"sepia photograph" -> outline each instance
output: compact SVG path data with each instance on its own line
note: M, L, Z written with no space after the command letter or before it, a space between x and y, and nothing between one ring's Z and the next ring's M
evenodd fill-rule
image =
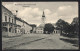
M78 13L79 15L78 10L78 2L2 2L1 8L2 8L2 35L2 50L17 49L44 49L61 49L78 50L79 48L79 18Z

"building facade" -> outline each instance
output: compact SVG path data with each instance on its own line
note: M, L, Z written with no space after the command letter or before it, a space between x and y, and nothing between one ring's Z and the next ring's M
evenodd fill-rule
M13 14L12 12L2 5L2 36L11 36L9 37L14 36L16 36L24 34L29 34L31 29L33 28L26 22L19 18L14 15Z
M61 31L58 29L57 30L57 25L55 24L51 24L55 27L53 33L54 34L60 34Z
M53 34L60 34L60 30L54 29Z
M36 27L36 33L39 34L43 34L44 32L44 27L41 25L43 24L39 25L40 26Z
M25 34L30 34L32 29L32 25L31 27L27 22L24 22L24 26Z
M15 19L14 16L11 11L10 11L3 6L2 7L2 36L14 36L15 30L14 26L15 27L16 26L17 27L16 23L15 25ZM11 33L12 33L12 34L11 35Z

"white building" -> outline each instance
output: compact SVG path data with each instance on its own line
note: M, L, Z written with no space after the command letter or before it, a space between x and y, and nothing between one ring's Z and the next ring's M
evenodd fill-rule
M28 23L23 20L19 18L14 15L13 14L13 13L2 5L2 36L11 36L9 37L14 36L16 36L24 34L29 34L31 32L29 31L33 29L32 28Z
M53 34L60 34L61 31L57 29L56 30L57 25L55 24L51 24L56 28L54 29Z
M30 34L32 32L29 32L33 29L32 28L28 23L24 22L24 26L25 34Z
M36 28L36 33L43 34L44 32L45 20L45 15L43 10L42 19L42 23L37 27Z
M21 27L21 33L24 34L29 34L30 32L31 29L32 31L32 27L26 22L20 18L16 17L15 20L16 18L16 24L20 25Z
M37 27L36 28L36 33L39 34L43 34L44 32L44 28L42 24Z
M14 16L11 11L10 11L2 5L2 36L14 36L15 30L15 28L14 27L18 25L15 24L15 20Z

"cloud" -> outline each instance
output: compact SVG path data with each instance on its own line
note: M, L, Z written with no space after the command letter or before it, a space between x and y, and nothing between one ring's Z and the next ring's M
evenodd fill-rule
M5 7L11 11L12 11L13 14L16 14L16 10L20 10L23 9L22 6L18 6L14 5L18 3L16 2L9 2L7 3L9 4L5 4L8 2L3 2L2 3ZM12 3L12 4L11 5L11 3Z
M48 9L46 9L44 10L46 15L49 14L51 14L51 11Z
M73 11L73 8L70 6L61 6L59 7L57 12L59 16L64 16L71 15Z
M46 18L46 22L49 23L56 23L58 19L62 19L70 23L71 23L73 18L77 16L78 18L78 5L74 6L70 5L60 5L58 6L59 7L53 6L57 8L55 9L52 7L50 10L48 7L50 6L46 6L48 8L45 9L44 10ZM38 25L42 23L41 20L43 12L44 11L40 8L43 8L38 6L36 7L25 7L23 8L22 6L18 6L14 5L17 4L17 2L12 3L14 4L5 4L6 7L13 12L16 12L11 10L18 10L18 12L17 16L22 19L31 24L37 24ZM55 10L55 12L54 12L51 10ZM44 6L46 5L42 5ZM40 4L40 6L41 6L41 5Z
M31 24L31 23L34 24L40 24L41 23L42 11L38 8L34 8L28 7L30 8L25 8L23 11L23 9L18 12L18 17L19 17L27 22Z
M56 19L57 17L56 21L58 19L62 19L70 23L71 23L74 17L78 17L78 7L73 7L69 5L65 6L59 6L57 10L53 15L56 15ZM75 11L75 9L76 9L76 10Z

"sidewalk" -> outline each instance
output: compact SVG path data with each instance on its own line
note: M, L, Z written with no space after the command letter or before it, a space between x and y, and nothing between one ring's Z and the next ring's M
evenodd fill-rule
M71 46L79 47L79 43L77 42L79 42L79 38L70 38L62 36L61 35L60 40L64 40L62 41L67 42L71 44L73 45Z
M5 39L6 40L2 42L2 49L9 49L13 47L25 44L29 44L29 43L43 39L44 39L48 36L42 36L42 37L38 35L34 34L36 35L27 34L26 34L22 35L23 36L13 38Z
M59 37L61 38L73 40L79 40L79 38L72 38L61 36Z
M21 38L21 36L18 36L14 37L2 37L2 42L6 42L11 41L11 39Z

